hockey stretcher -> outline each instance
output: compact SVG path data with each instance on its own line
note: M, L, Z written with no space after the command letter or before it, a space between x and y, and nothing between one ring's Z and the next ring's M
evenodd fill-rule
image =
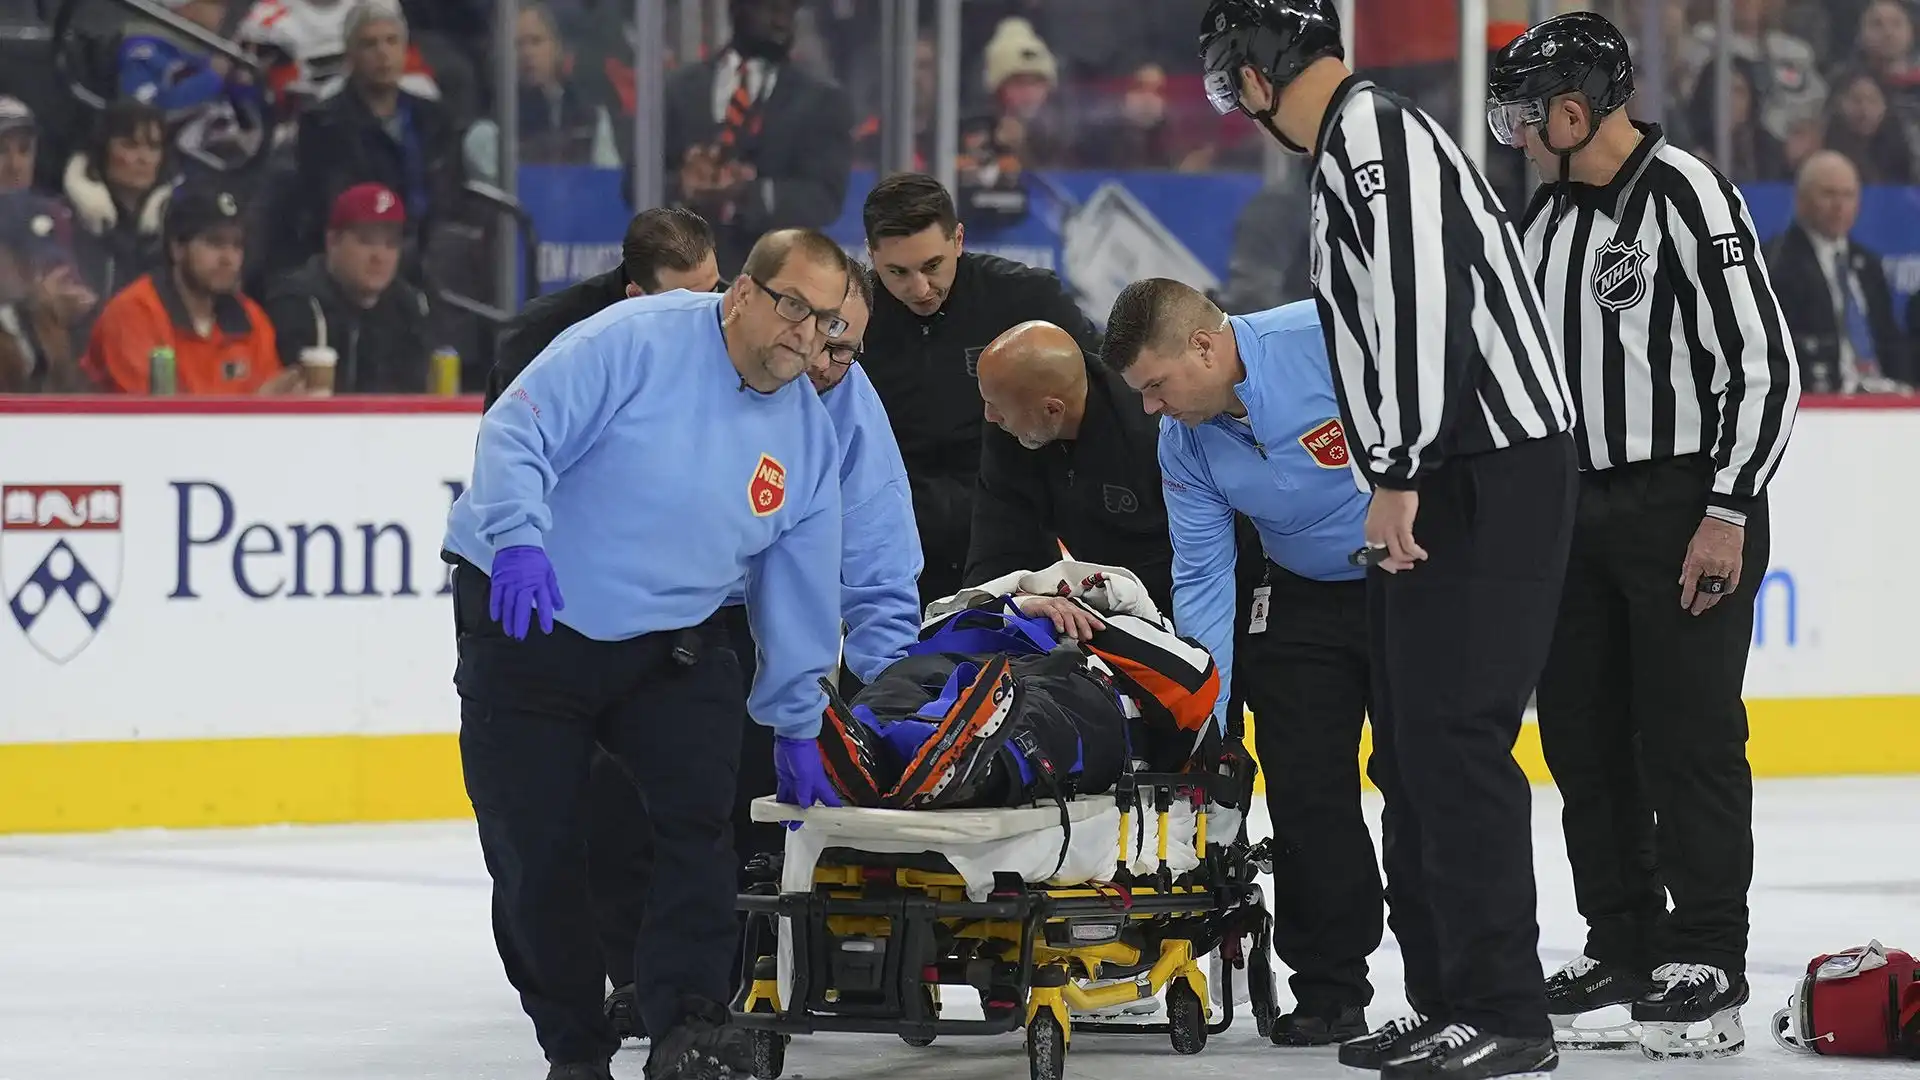
M742 998L735 1005L735 1021L753 1030L756 1077L777 1080L790 1036L820 1032L890 1033L921 1047L944 1035L997 1035L1024 1028L1032 1080L1060 1080L1072 1031L1163 1035L1179 1054L1193 1054L1233 1022L1235 969L1247 969L1248 1003L1263 1038L1275 1018L1270 916L1256 875L1271 871L1268 843L1248 844L1241 813L1251 792L1246 776L1136 773L1124 778L1113 794L1075 798L1063 806L994 810L899 810L786 806L764 797L752 806L755 820L802 822L789 836L779 882L760 884L738 898L749 919ZM1071 1016L1154 998L1166 992L1166 1022L1074 1021ZM981 992L982 1020L942 1018L941 988L970 987ZM1209 994L1207 957L1219 953L1217 996Z

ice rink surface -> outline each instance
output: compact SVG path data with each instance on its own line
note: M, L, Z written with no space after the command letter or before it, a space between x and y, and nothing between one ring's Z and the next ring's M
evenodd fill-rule
M332 1080L541 1080L545 1066L494 953L488 921L488 886L471 823L0 838L0 1080L222 1080L261 1077ZM1757 792L1758 845L1747 1052L1731 1059L1655 1065L1635 1053L1563 1054L1560 1077L1920 1077L1920 1064L1799 1057L1778 1049L1766 1029L1810 957L1879 938L1888 946L1920 951L1920 778L1763 782ZM1077 1036L1066 1073L1081 1080L1178 1080L1182 1077L1356 1077L1327 1050L1279 1050L1256 1038L1250 1016L1244 1013L1198 1057L1177 1058L1163 1036ZM883 1036L816 1036L793 1041L785 1074L798 1080L874 1080L894 1076L986 1080L1027 1076L1020 1035L988 1039L948 1038L921 1050ZM1583 946L1558 824L1558 798L1550 788L1536 788L1535 829L1541 898L1541 957L1551 971ZM1403 1008L1398 955L1390 938L1374 959L1375 1023ZM613 1064L618 1078L641 1077L645 1045L630 1043Z

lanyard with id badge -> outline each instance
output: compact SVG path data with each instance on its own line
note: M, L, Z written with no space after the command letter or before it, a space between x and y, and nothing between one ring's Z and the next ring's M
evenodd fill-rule
M1259 634L1266 631L1270 612L1271 583L1271 564L1264 564L1261 582L1253 591L1249 615L1248 634Z

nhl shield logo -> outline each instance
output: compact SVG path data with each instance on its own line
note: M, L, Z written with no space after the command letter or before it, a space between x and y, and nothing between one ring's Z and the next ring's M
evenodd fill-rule
M786 468L770 455L764 453L759 457L748 491L751 508L755 516L766 516L775 512L784 504L786 489Z
M1638 304L1646 296L1647 287L1645 267L1648 256L1641 242L1636 240L1629 244L1613 240L1601 247L1595 257L1592 284L1594 299L1601 307L1614 312L1624 311Z
M0 581L11 617L35 649L56 663L66 663L87 647L109 615L120 587L122 562L121 487L102 484L8 485L0 489Z

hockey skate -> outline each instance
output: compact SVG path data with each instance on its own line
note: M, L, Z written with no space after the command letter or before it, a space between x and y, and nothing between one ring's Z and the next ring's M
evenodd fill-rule
M1641 1046L1641 1028L1631 1020L1630 1006L1648 994L1651 985L1644 975L1620 965L1600 963L1582 954L1546 980L1545 991L1556 1044L1564 1050L1623 1050ZM1586 1014L1609 1009L1623 1017L1619 1023L1583 1026L1578 1023Z
M1382 1080L1488 1080L1495 1078L1533 1078L1543 1080L1558 1066L1558 1053L1551 1038L1516 1038L1481 1031L1472 1025L1449 1024L1437 1031L1425 1045L1402 1056L1390 1058L1383 1063Z
M1641 1049L1646 1056L1654 1060L1695 1059L1736 1055L1744 1049L1745 1035L1739 1008L1748 1001L1749 989L1744 975L1730 975L1721 969L1699 964L1666 964L1653 971L1654 990L1633 1005L1633 1018L1641 1027Z
M1403 1056L1424 1047L1444 1025L1419 1014L1393 1019L1373 1032L1339 1043L1338 1059L1343 1066L1378 1071L1387 1059Z

